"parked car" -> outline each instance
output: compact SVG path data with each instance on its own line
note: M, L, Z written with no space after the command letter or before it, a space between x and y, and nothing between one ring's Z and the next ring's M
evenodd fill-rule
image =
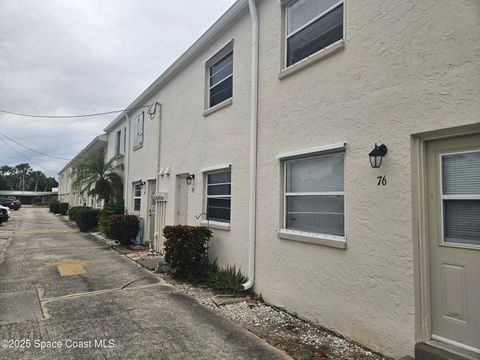
M0 209L0 224L4 222L8 221L9 216L7 211L3 205Z
M8 220L11 216L12 211L9 207L1 205L0 204L0 209L5 209L7 212L8 217L7 222Z
M13 197L1 197L0 200L0 205L8 207L11 209L15 210L15 211L20 209L21 208L21 204L20 201Z

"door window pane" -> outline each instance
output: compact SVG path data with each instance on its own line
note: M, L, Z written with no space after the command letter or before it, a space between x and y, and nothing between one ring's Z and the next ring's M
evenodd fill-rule
M344 236L344 196L288 196L286 204L286 224L288 229L298 230L318 233L335 235L340 236Z
M471 152L469 153L455 154L442 156L442 175L443 195L480 195L480 152Z
M480 245L480 200L443 200L444 212L444 242L473 245Z

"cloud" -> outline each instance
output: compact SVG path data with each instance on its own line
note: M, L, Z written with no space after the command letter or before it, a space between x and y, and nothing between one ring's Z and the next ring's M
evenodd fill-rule
M1 0L0 6L0 108L17 112L60 115L99 112L125 108L233 4L235 0L209 0L207 7L203 1L186 0L174 2L163 0L125 0L121 2L113 0L51 0L47 1L25 0ZM0 131L20 142L46 153L69 158L75 155L113 119L114 115L91 118L69 119L36 119L0 114ZM50 170L49 175L55 175L67 162L46 158L10 143L20 152L30 159L33 167L45 171L42 167ZM0 164L14 165L26 161L0 141Z

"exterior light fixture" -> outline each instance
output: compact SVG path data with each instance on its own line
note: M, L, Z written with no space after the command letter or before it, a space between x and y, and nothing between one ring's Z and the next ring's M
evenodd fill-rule
M188 174L188 176L186 178L187 185L191 185L195 178L195 174Z
M383 157L387 154L388 150L386 146L383 144L379 146L375 142L375 146L373 150L369 153L370 163L371 167L374 168L380 168L382 161Z

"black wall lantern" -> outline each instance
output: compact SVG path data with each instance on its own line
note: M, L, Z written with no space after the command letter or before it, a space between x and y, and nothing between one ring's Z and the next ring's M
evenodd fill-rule
M186 178L187 185L191 185L195 178L195 174L188 174L188 176Z
M386 146L383 144L379 146L375 142L375 146L373 150L369 153L370 163L372 168L380 168L382 161L383 157L387 154L388 150Z

